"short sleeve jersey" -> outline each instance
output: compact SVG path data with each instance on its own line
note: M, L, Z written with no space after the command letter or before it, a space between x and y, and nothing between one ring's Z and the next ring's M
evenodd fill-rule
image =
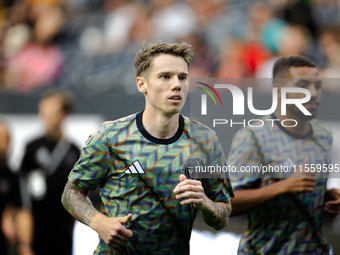
M307 156L310 164L330 166L330 153L332 142L332 134L328 127L319 121L313 120L309 123L311 128L308 134L301 136L291 133L279 123L266 122L262 128L253 128L247 127L240 130L234 136L228 158L228 165L236 167L239 172L230 173L234 190L259 188L276 182L284 178L278 178L285 170L290 169L287 176L294 171L294 166L299 171L299 167ZM327 177L323 175L318 175L315 189L312 193L296 194L284 194L248 214L248 223L246 229L241 238L238 254L327 254L328 244L322 231L323 224L322 216ZM277 166L275 174L267 173L261 176L254 173L240 173L239 169L246 166L256 166L260 168L264 166ZM273 115L270 119L276 119Z
M168 139L158 139L147 133L142 124L142 112L110 122L104 123L101 130L91 135L83 149L81 157L69 175L69 181L84 189L93 190L99 185L102 202L101 212L110 217L125 216L130 213L133 215L132 220L125 226L133 231L133 236L122 249L116 249L107 245L101 240L94 254L189 254L189 243L192 225L196 215L196 210L193 205L180 205L179 200L175 199L174 187L178 184L183 165L190 160L197 161L200 165L211 164L227 165L224 154L214 131L195 121L180 115L179 120L179 127L175 135ZM233 195L231 184L227 174L220 178L209 178L201 179L206 195L215 202L228 202Z

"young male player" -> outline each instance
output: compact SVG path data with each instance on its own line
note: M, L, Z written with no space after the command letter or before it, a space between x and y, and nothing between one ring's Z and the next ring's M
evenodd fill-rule
M31 209L34 225L32 249L35 255L41 255L45 254L54 255L71 255L72 251L74 219L66 212L60 203L60 196L69 173L69 169L75 164L80 155L80 151L75 144L67 139L63 132L63 124L71 112L73 107L73 96L66 91L57 89L59 90L49 90L42 98L39 103L39 115L45 127L44 133L27 144L21 166L20 174L25 183L27 183L27 191L23 197L23 202L27 207Z
M291 167L293 174L288 173L289 178L276 178L284 176L285 172L266 174L262 176L238 174L232 177L235 195L232 204L233 209L232 216L247 213L248 219L247 227L241 238L238 254L328 254L329 245L322 231L323 222L322 217L324 211L334 218L340 213L340 193L339 189L326 190L326 184L327 178L319 175L320 179L308 169L308 165L327 167L326 172L332 168L329 156L332 142L332 133L326 125L314 119L316 115L321 97L321 90L322 84L316 64L307 58L300 56L283 57L275 63L273 72L274 84L278 89L278 108L269 119L276 119L274 126L270 120L261 128L253 128L247 127L238 131L234 137L228 159L228 164L239 168L246 166L266 166ZM311 99L303 105L312 115L305 115L295 104L287 104L286 115L281 115L281 90L285 87L304 88L310 91ZM287 98L296 99L304 97L303 93L288 93ZM294 126L294 122L286 122L288 128L280 124L285 119L295 119L298 125Z
M226 161L220 144L214 132L205 126L181 115L180 111L185 103L188 89L188 70L193 56L189 44L172 44L160 42L149 46L136 54L134 64L136 72L136 81L138 90L145 95L145 110L141 112L113 121L104 123L102 129L90 136L84 148L80 159L71 172L62 197L62 202L67 211L77 219L93 228L100 236L100 242L94 254L189 254L189 241L193 222L198 209L201 213L204 220L208 225L216 229L222 229L227 225L231 209L229 199L234 195L227 175L221 175L216 178L194 178L195 174L194 167L202 165L225 165ZM102 202L101 212L96 211L87 198L87 192L99 185Z

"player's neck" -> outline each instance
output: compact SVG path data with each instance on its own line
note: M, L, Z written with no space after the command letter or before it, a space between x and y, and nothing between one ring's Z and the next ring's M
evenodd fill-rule
M45 138L50 141L53 142L58 142L62 137L63 136L61 128L55 128L57 129L50 130L46 130L45 134Z
M279 109L274 113L277 119L279 119L279 120L281 124L283 120L292 119L296 121L297 123L296 127L294 121L285 123L286 125L284 128L292 133L299 135L305 135L309 133L310 131L310 125L309 120L304 120L295 115L294 115L287 111L287 113L285 116L281 115L280 114L280 109ZM288 126L292 125L291 126L291 127Z
M6 165L7 161L6 163L7 160L6 155L2 155L1 153L0 158L0 170L5 168L7 164Z
M147 109L143 112L142 119L142 123L145 130L151 135L156 138L162 139L166 139L170 138L174 136L178 129L179 123L179 113L175 114L171 116L164 116L164 115L160 113L156 113L149 111Z

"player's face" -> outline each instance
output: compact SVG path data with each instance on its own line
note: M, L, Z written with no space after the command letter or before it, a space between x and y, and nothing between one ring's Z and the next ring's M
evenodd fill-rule
M0 160L3 159L5 159L9 146L10 142L9 134L5 126L0 123L0 156Z
M39 114L41 117L45 125L46 125L47 131L52 131L60 127L66 115L62 108L62 99L58 96L52 96L41 101L39 105Z
M308 120L316 117L317 112L322 93L321 86L322 88L322 81L320 78L317 68L311 67L290 67L289 72L290 79L286 86L289 86L303 88L309 90L311 94L311 99L307 102L302 105L313 115L305 115L296 105L292 104L287 104L287 111L303 120ZM295 99L306 97L301 93L288 93L286 98Z
M185 103L188 89L188 68L186 62L180 57L167 54L160 54L152 60L149 73L143 77L137 77L137 84L139 91L145 94L146 102L146 110L161 112L165 116L170 116L179 112Z

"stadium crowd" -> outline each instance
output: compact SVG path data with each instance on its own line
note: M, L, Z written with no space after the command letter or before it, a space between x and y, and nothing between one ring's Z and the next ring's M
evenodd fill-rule
M191 77L270 78L272 65L280 56L302 54L315 61L322 70L325 78L340 78L340 3L336 0L279 0L238 1L234 0L114 0L7 0L0 3L0 23L1 75L0 86L1 90L23 93L32 93L46 86L57 86L89 93L98 93L112 90L118 87L124 87L127 93L135 93L134 78L129 73L133 72L131 64L136 51L145 39L146 44L159 41L168 42L189 42L195 51L195 58L190 73ZM339 86L334 82L328 82L324 88L333 91L340 91Z

